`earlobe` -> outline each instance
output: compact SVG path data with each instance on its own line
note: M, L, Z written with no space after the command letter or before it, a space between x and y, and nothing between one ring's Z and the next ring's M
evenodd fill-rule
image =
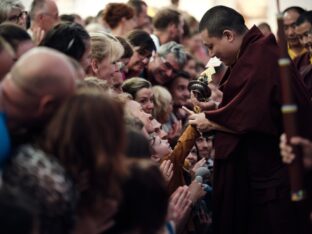
M96 60L97 59L92 59L91 61L91 65L93 73L97 74L98 70L98 64Z
M56 104L55 98L51 95L44 95L40 100L39 106L37 112L37 117L47 116L54 111L55 111L57 103Z

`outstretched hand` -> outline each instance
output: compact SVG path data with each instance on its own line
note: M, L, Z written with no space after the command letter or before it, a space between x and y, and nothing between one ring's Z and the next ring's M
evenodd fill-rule
M304 166L307 168L312 168L312 142L307 139L301 137L295 136L297 137L292 137L289 142L293 145L302 146L303 152L303 158ZM280 138L280 148L282 159L283 162L288 164L292 163L295 158L295 155L293 151L293 147L291 145L287 144L286 135L282 134Z

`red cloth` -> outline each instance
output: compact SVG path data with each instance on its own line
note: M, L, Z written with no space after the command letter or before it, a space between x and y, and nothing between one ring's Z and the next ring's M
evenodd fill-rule
M220 84L224 96L218 110L205 112L207 118L238 133L234 134L220 132L216 132L215 145L214 192L213 211L215 233L253 233L282 233L297 233L297 228L294 219L289 198L289 181L286 167L281 161L278 144L280 135L283 131L281 109L279 71L277 63L279 52L275 39L273 35L264 37L255 25L244 37L238 58L235 64L228 68ZM299 106L300 129L303 136L311 136L312 130L309 122L312 118L311 103L306 89L295 68L292 66L290 75L295 98Z

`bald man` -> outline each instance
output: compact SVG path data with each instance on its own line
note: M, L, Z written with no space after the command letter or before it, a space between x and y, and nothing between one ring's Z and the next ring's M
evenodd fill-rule
M18 60L0 84L0 107L7 116L7 126L11 132L22 127L26 128L45 124L60 105L64 99L71 95L75 89L75 85L76 73L72 64L66 56L54 50L46 48L36 48L29 51Z
M33 0L30 11L31 25L29 32L32 36L35 41L39 44L39 43L43 37L52 27L58 23L59 23L59 13L58 8L54 0L43 0L39 1L37 0Z

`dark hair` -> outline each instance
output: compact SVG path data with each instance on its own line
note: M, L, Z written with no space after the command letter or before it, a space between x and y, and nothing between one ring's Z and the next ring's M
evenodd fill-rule
M69 22L73 23L75 20L75 16L71 14L63 14L61 15L60 16L60 20L64 22Z
M218 38L222 37L224 29L225 30L232 30L236 32L240 35L244 33L247 29L243 16L233 9L228 7L222 6L217 6L208 10L204 15L201 20L199 24L199 31L207 30L209 32L209 36L212 37L218 37Z
M124 53L121 58L121 59L126 58L131 58L131 57L133 54L133 50L130 44L127 39L124 38L119 36L116 36L116 37L119 41L121 45L122 45L124 49Z
M305 22L307 22L311 24L312 26L312 11L307 11L301 14L300 15L296 22L297 27L298 26Z
M3 23L1 24L0 25L0 36L1 36L10 44L12 48L16 51L18 46L20 42L26 41L30 41L31 39L30 35L28 34L26 30L25 30L21 27L15 24L11 23Z
M294 11L298 13L300 15L306 11L306 9L305 11L302 7L296 6L291 6L287 8L282 12L284 14L289 11Z
M128 34L127 37L128 40L133 47L140 47L140 50L149 52L156 51L156 47L152 39L148 33L142 30L134 30Z
M181 14L177 11L173 9L167 8L166 8L157 12L153 19L153 25L156 30L162 31L166 29L170 24L173 24L178 25L180 22L180 16Z
M106 234L120 234L126 231L140 230L140 233L156 234L164 224L167 212L169 201L169 195L166 184L158 166L149 160L151 159L145 160L133 161L130 167L130 174L128 178L122 186L123 198L117 213L114 218L115 224Z
M46 35L40 44L40 46L44 46L52 48L57 50L79 61L82 57L86 50L85 41L90 39L88 32L79 24L75 23L65 22L66 23L61 23L53 27Z
M169 82L165 84L165 86L170 92L171 94L171 91L170 91L173 87L173 86L178 78L181 78L189 80L191 79L191 75L187 72L182 70L178 72L174 75L174 76Z
M142 11L143 6L146 6L147 8L147 4L144 1L140 0L130 0L126 3L129 5L135 10L136 15L139 15Z
M148 159L150 158L152 154L152 150L149 142L144 135L140 131L133 128L134 127L129 127L127 131L127 146L126 151L125 153L127 157L134 158Z
M123 3L111 3L107 4L103 12L103 19L109 26L109 27L113 29L117 27L119 23L124 17L129 20L130 19L134 17L134 9L128 5Z

